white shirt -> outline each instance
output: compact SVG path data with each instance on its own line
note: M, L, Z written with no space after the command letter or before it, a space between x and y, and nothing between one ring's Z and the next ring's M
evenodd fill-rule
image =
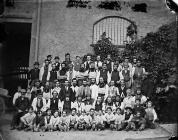
M91 98L95 100L95 102L98 96L98 86L95 84L90 86L91 92Z
M35 98L34 98L32 102L32 106L35 112L36 110L37 112L37 99L39 97L37 97ZM42 112L46 111L46 106L47 108L46 102L47 101L43 98L42 97L43 107L41 109Z
M141 100L141 104L144 104L147 100L146 96L142 95ZM133 98L134 102L136 98L136 97L135 95Z
M102 88L101 89L98 85L98 94L104 94L104 98L105 100L108 96L108 88L109 88L107 84Z
M75 86L71 86L72 91L74 92L74 90L77 94L78 90L79 87L77 86L73 87Z
M131 107L132 109L135 103L135 101L134 98L131 96L127 97L129 96L125 97L122 103L121 102L121 107L122 111L125 107Z
M58 125L60 121L60 117L57 117L51 116L50 123L50 125L54 126Z
M77 112L80 113L81 113L81 110L82 112L85 108L85 106L83 102L74 101L76 102L72 103L74 102L71 103L71 108L76 108Z
M18 97L19 98L21 96L21 92L16 92L13 97L13 105L15 105L15 103Z

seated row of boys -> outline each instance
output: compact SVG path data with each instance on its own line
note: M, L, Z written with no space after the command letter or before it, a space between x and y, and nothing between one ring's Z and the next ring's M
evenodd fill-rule
M103 112L107 114L109 114L109 118L111 117L112 111L116 115L118 111L118 107L121 112L129 110L132 110L134 115L136 115L138 111L142 117L146 114L147 118L149 118L153 123L157 118L157 116L154 110L151 106L151 102L148 102L148 107L147 112L144 108L145 101L140 98L142 96L140 90L141 89L137 89L137 93L134 97L131 93L131 89L127 89L127 95L122 101L119 95L114 98L110 96L108 96L105 100L100 96L98 96L96 101L92 102L91 96L87 96L82 100L82 96L78 96L76 101L72 102L69 95L66 95L64 100L62 101L57 98L57 92L53 90L53 96L50 101L46 104L46 100L43 98L43 94L39 91L38 96L33 99L32 106L31 110L36 112L38 114L39 112L44 114L42 115L43 117L46 111L46 110L50 110L51 114L55 115L56 114L60 115L59 116L67 114L68 116L74 109L76 113L80 116L85 113L90 114L91 110L96 111L95 115L97 116L97 112ZM22 89L21 94L21 96L16 100L15 105L18 111L14 116L12 122L12 129L17 128L19 128L19 125L20 117L22 122L22 117L26 112L28 108L30 105L30 103L27 97L25 97L26 93L26 91ZM108 126L107 121L104 123L106 128L108 127L112 129L113 127L113 122ZM144 120L141 128L139 128L140 130L144 129L146 123ZM32 128L34 131L39 130L38 128L34 127L35 125L34 121L32 121L33 123L32 122L34 128ZM128 128L133 127L134 124L132 124L128 123L128 127L125 128ZM149 126L150 124L153 128L153 124L149 122ZM138 117L138 116L131 119L133 120ZM131 120L127 115L127 119ZM123 127L123 120L122 122L122 129ZM60 128L61 131L64 128ZM94 127L92 123L92 128ZM140 119L136 119L137 121ZM68 131L69 127L67 127ZM80 128L77 127L79 130ZM38 119L37 122L39 122Z
M138 99L137 98L135 107L133 109L130 107L126 107L124 111L123 112L120 108L116 108L115 112L112 111L111 107L108 107L105 112L101 111L103 110L95 111L92 107L89 112L82 111L78 115L76 108L72 108L70 114L67 114L67 111L63 110L65 111L60 112L56 110L52 116L52 111L48 108L44 114L40 111L34 113L33 107L30 107L28 111L25 115L20 118L20 125L18 126L18 130L20 130L25 129L23 130L28 131L30 130L36 132L41 131L45 132L46 131L68 131L72 129L77 130L89 130L98 131L106 129L116 130L119 131L123 130L127 131L132 130L136 131L137 130L141 131L145 129L146 127L149 128L155 128L155 122L157 118L157 116L153 107L152 106L152 102L150 101L147 102L147 108L145 109L140 106L140 100Z

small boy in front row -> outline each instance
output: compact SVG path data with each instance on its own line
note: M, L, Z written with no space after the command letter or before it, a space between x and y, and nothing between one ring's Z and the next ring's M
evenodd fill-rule
M55 114L51 117L50 122L50 128L51 126L50 131L52 131L50 132L55 131L59 129L59 123L60 119L58 111L57 110L53 113Z
M87 116L85 111L82 111L80 116L78 117L77 126L78 131L79 130L83 130L88 129L89 125L90 127L89 121L92 119L89 119L89 115Z
M45 124L43 131L45 132L46 131L50 131L51 129L51 124L50 123L52 115L52 111L49 109L46 110L46 115L44 116Z
M124 119L124 116L120 113L122 112L121 108L116 108L115 119L115 129L118 131L122 130L121 129L121 124Z
M147 108L145 110L146 114L145 117L146 121L146 125L148 128L155 129L156 127L155 122L158 118L157 119L157 114L155 110L152 105L152 103L153 102L149 101L147 103Z
M33 110L33 107L30 107L28 111L28 113L27 113L23 116L20 118L20 124L18 130L25 129L25 131L32 130L33 121L36 116L36 115Z
M101 131L99 130L104 130L105 127L104 122L106 120L103 114L103 112L104 111L100 110L97 112L96 119L96 125L95 130Z
M72 110L71 114L69 116L69 129L75 129L76 131L77 127L76 125L77 123L78 117L76 113L77 109L76 111L76 108L72 108L71 110Z
M123 116L124 119L123 120L121 123L121 127L120 130L127 129L129 123L133 117L132 110L132 108L130 107L126 107L125 110L125 112Z
M112 112L112 108L110 107L107 108L107 114L106 112L104 116L105 118L104 124L105 122L105 128L110 128L112 131L114 129L114 125L115 117L113 113Z
M64 132L69 131L69 122L70 124L69 117L67 115L67 111L63 110L62 115L60 118L59 125L59 130Z
M33 124L32 129L34 132L38 132L43 130L45 128L43 128L45 124L44 121L44 116L42 115L42 111L38 111L36 116L33 121Z

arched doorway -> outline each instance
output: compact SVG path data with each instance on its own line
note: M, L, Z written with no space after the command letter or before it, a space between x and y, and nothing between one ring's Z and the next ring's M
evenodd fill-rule
M105 33L107 38L110 38L112 44L118 46L123 46L124 44L124 42L128 42L132 39L127 35L127 30L129 26L132 27L130 26L134 27L135 32L136 30L136 26L133 21L130 20L126 18L118 16L108 16L96 21L93 25L93 44L96 44L98 40L100 40L102 34Z

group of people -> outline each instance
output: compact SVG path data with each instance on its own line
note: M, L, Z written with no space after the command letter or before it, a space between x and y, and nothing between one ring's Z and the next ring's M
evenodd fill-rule
M86 60L82 60L78 55L73 62L70 59L70 55L68 52L65 56L65 60L61 63L59 58L57 55L52 62L52 56L48 55L40 69L39 67L39 63L35 61L33 69L29 70L29 85L27 89L23 89L19 86L17 91L14 95L13 104L17 110L13 117L11 125L11 129L15 129L29 131L68 131L72 129L77 130L101 130L108 129L120 131L121 130L144 130L146 127L151 128L155 128L155 122L157 119L157 115L151 101L151 91L148 84L145 85L145 81L149 75L141 64L141 61L134 58L132 62L129 62L129 58L125 57L122 63L118 59L112 62L111 55L107 55L107 59L101 60L101 56L98 55L95 60L91 58L91 54L86 56Z

